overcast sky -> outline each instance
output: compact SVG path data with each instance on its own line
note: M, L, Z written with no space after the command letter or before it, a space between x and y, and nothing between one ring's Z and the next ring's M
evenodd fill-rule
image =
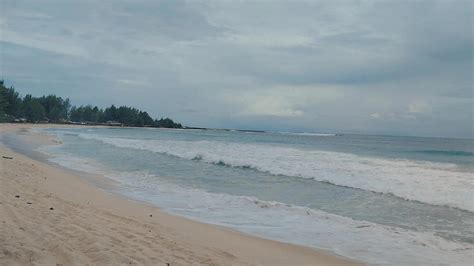
M457 137L473 137L473 1L182 1L125 0L121 1L47 1L0 0L0 75L9 85L13 84L21 93L39 95L52 93L71 99L74 104L90 104L102 106L127 104L147 110L155 117L168 116L186 125L195 126L295 131L334 132Z

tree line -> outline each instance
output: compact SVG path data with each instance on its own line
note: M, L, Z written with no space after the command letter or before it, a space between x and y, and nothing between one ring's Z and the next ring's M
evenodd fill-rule
M19 119L34 123L45 121L59 123L71 122L84 123L103 123L114 122L122 124L125 126L135 126L140 127L144 126L172 128L182 128L182 125L168 118L154 119L146 112L132 107L124 106L116 107L113 105L107 108L103 109L96 106L87 105L83 106L71 106L70 100L53 95L38 97L34 97L28 94L23 97L12 87L6 87L3 80L0 80L0 122L12 122Z

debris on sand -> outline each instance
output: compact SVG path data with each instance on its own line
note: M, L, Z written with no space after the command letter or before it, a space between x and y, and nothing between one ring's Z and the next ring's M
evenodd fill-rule
M370 225L361 225L359 226L355 227L357 228L361 228L370 227Z

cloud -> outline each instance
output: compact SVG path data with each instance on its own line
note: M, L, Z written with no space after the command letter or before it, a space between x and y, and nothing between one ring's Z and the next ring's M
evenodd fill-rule
M23 92L52 93L70 97L73 102L106 105L113 103L140 106L158 116L170 116L188 125L207 126L310 130L324 130L345 132L424 135L438 135L472 137L473 69L472 3L468 1L278 1L127 1L65 1L49 0L39 1L5 0L0 3L0 37L1 75Z
M119 79L118 78L117 83L128 86L144 86L149 85L149 83L145 81L141 80L122 79Z
M421 102L417 102L409 105L408 109L408 113L417 114L425 114L431 112L432 109L431 106L425 103Z
M227 34L220 40L233 44L239 44L244 46L261 47L268 48L289 47L310 46L313 44L313 40L311 37L302 35L293 35L289 36L283 34L281 35L273 33L263 33L261 34Z
M381 118L382 116L380 113L376 112L369 115L372 116L370 117L377 119Z
M433 111L432 107L428 104L423 102L414 102L410 103L406 109L402 110L386 112L377 112L370 114L370 117L377 120L382 119L390 121L411 120L416 120L421 118L425 118Z
M303 111L291 107L291 104L278 97L266 97L268 98L259 99L254 102L249 104L246 109L237 115L250 116L264 116L287 117L296 117L304 115Z
M61 40L54 39L49 36L45 35L33 37L26 36L12 31L6 30L2 30L1 41L10 43L35 49L38 49L53 53L72 56L85 57L89 56L88 51L82 47L76 44L68 43Z
M305 117L307 114L315 118L317 115L314 109L314 104L323 104L328 101L333 101L343 96L342 88L327 86L263 86L258 90L240 90L226 91L220 95L222 101L234 106L242 111L236 113L237 116L270 116L286 118Z

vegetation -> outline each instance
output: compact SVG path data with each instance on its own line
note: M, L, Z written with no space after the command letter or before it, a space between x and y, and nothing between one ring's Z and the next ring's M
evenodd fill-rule
M113 105L104 109L94 106L89 105L76 107L71 105L69 100L53 95L38 97L34 97L29 94L22 98L19 94L13 87L8 88L4 86L4 81L0 81L0 122L25 121L36 123L39 122L54 122L59 123L72 122L92 124L121 124L125 126L135 126L140 127L145 126L154 127L177 128L182 128L182 125L168 118L158 120L151 117L148 113L132 107L124 106L116 107Z

